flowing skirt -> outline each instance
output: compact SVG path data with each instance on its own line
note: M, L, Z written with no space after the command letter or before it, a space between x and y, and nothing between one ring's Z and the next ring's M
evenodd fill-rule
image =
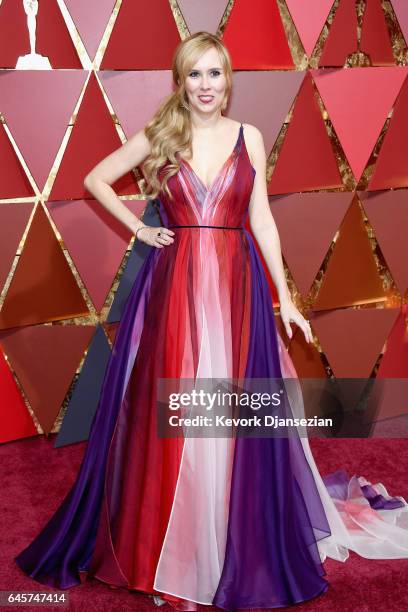
M187 233L178 241L176 254L153 248L144 261L125 306L106 371L98 407L77 479L54 515L28 547L15 558L21 569L39 582L65 590L92 576L108 583L157 595L181 610L196 610L197 603L212 604L229 611L254 607L263 608L287 606L313 598L328 589L323 562L327 556L345 562L350 549L367 558L408 558L407 504L402 497L390 497L382 484L373 485L356 475L350 479L342 470L321 479L306 437L297 434L284 437L157 437L157 379L232 377L292 380L287 389L289 411L295 418L304 416L302 393L292 361L277 331L268 283L250 234L233 233L227 248L221 246L211 232L202 232L198 246L207 257L194 256L194 247Z

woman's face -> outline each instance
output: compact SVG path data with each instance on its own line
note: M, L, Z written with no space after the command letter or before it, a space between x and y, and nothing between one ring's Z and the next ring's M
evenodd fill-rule
M223 107L226 85L226 79L217 50L213 46L202 55L189 72L186 77L185 86L190 108L193 112L211 114Z

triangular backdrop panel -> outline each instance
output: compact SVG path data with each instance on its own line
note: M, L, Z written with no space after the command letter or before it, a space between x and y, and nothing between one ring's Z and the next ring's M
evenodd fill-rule
M35 212L15 271L0 312L0 329L28 325L75 317L89 314L89 310L62 250L58 240L40 203Z
M362 174L387 118L408 72L408 67L404 66L397 67L359 68L333 70L312 70L313 77L333 125L355 177L358 182Z
M292 324L293 333L293 337L289 345L289 352L290 356L293 361L297 374L299 378L326 378L327 375L318 350L314 344L308 344L305 340L303 332L296 326Z
M255 4L249 0L235 0L223 36L223 41L226 45L231 55L233 70L257 70L282 69L291 69L295 68L276 0L258 0Z
M310 73L308 73L302 85L295 103L293 114L285 135L271 179L268 185L268 194L282 194L297 191L304 191L342 187L343 184L337 163L316 97Z
M0 432L0 443L3 443L37 435L37 430L25 403L3 354L0 339L0 394L1 398L0 407L0 417L1 421Z
M0 123L0 162L1 166L0 179L0 199L10 199L27 197L31 197L35 196L33 189L10 140L7 135L4 126ZM0 112L2 111L0 106Z
M340 67L344 66L348 56L356 52L358 47L357 34L357 23L356 0L340 0L334 14L333 20L329 28L329 32L325 42L319 62L319 67L328 66L333 66Z
M408 313L408 305L404 305L387 340L385 351L380 364L377 376L379 378L406 378L408 383L408 335L407 331ZM406 400L405 407L406 409Z
M245 123L253 124L261 131L267 156L269 154L281 130L285 119L292 105L293 101L306 74L304 71L238 71L233 74L233 90L230 103L228 107L228 116L235 118Z
M408 226L408 190L392 190L376 193L358 192L370 223L374 230L376 239L385 258L388 267L401 295L405 294L408 288L408 267L407 248Z
M88 439L90 428L97 408L108 361L111 354L111 350L102 326L98 324L76 383L65 414L54 447L59 447L74 443L83 441Z
M49 200L81 199L93 196L87 192L83 184L86 175L98 163L115 150L121 147L122 143L116 130L109 111L104 100L102 92L94 73L92 72L85 91L72 132L70 136L58 171L49 196ZM140 192L133 174L129 172L113 183L112 187L118 195L125 195L136 194Z
M326 271L316 299L313 305L313 310L324 310L386 300L381 278L377 269L371 246L357 199L355 197L348 210L340 228L339 235L327 265Z
M286 3L304 48L307 55L311 56L314 48L335 0L308 0L307 4L304 0L286 0Z
M134 133L142 129L151 119L163 101L172 91L172 72L167 70L157 70L153 71L98 71L98 76L127 138L131 137Z
M392 378L382 379L377 376L374 383L375 393L367 406L373 416L370 432L370 437L381 438L408 438L408 416L406 408L406 398L408 395L408 378Z
M36 18L36 46L35 51L39 54L47 57L53 69L80 69L81 65L79 58L58 4L55 0L42 0L38 4L38 10ZM24 10L23 2L17 2L13 0L3 0L0 9L0 64L2 68L15 68L19 57L30 53L30 44L27 23L27 16Z
M94 331L94 326L88 325L74 325L34 326L30 325L19 330L0 331L0 342L21 385L33 411L46 435L51 431L65 397L84 352L88 345Z
M101 40L117 0L98 0L96 5L91 2L85 2L82 0L64 0L73 21L80 35L91 61L93 60L98 49Z
M98 202L94 200L80 200L48 203L48 208L61 236L94 304L97 311L101 310L104 304L132 236L131 232L118 220ZM139 217L145 206L145 201L131 201L127 200L122 203L134 214Z
M125 70L155 70L170 69L175 49L181 40L173 14L168 0L123 0L104 55L100 66L102 70L108 69Z
M408 79L405 79L400 92L396 100L392 115L378 155L373 174L368 187L368 191L392 188L408 187L408 167L406 161L407 153L408 131L408 116L406 110L408 107Z
M408 370L408 339L407 328L408 306L404 305L387 339L385 348L376 377L376 382L379 386L377 394L377 400L373 407L376 422L383 423L381 427L376 426L373 435L377 436L383 434L398 437L404 432L401 428L398 432L398 426L406 428L404 433L408 433L407 424ZM389 423L390 418L395 421L396 428L394 432L389 430L395 423ZM405 419L397 420L403 414Z
M315 278L339 226L350 204L353 195L348 192L336 192L332 193L309 193L270 197L271 212L277 225L281 243L282 253L298 289L306 297Z
M228 0L213 0L203 3L203 0L179 0L177 2L189 31L191 34L198 31L207 31L211 33L216 34L221 20L224 14L228 4Z
M306 418L318 415L323 396L322 397L320 380L325 380L327 375L318 350L312 343L306 343L302 330L296 327L289 348L289 353L295 369L293 376L297 376L300 380L302 387L302 394ZM318 382L318 393L313 389ZM304 379L313 379L312 381Z
M391 4L398 21L400 27L406 42L408 45L408 3L404 0L391 0Z
M363 18L360 45L360 49L369 56L372 66L382 66L395 65L395 61L389 33L385 18L385 14L381 4L381 0L367 0Z
M380 309L376 308L365 308L361 309L341 309L319 313L314 313L311 321L323 351L336 378L368 378L371 374L375 364L383 348L385 342L399 314L399 309L391 308Z
M17 70L15 71L0 71L0 110L5 118L8 127L40 191L43 189L75 108L87 76L87 72L80 70L66 71L34 70ZM13 197L20 196L16 193Z
M27 223L32 211L34 204L30 202L26 203L1 204L0 208L0 294L10 272L11 266L17 251L18 246L24 233Z

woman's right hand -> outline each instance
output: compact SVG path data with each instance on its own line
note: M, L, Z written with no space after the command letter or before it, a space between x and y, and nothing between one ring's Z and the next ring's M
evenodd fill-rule
M174 238L171 237L174 236L174 232L168 228L162 227L156 227L145 225L141 225L135 232L137 239L151 246L158 248L162 248L171 244L174 242Z

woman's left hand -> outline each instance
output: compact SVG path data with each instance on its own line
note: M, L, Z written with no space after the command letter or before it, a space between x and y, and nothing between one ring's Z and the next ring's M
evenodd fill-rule
M311 329L309 322L305 319L293 303L290 298L280 301L280 315L284 325L289 338L292 338L292 331L291 327L290 322L294 322L300 327L304 334L305 338L308 343L311 342L313 343L313 337Z

